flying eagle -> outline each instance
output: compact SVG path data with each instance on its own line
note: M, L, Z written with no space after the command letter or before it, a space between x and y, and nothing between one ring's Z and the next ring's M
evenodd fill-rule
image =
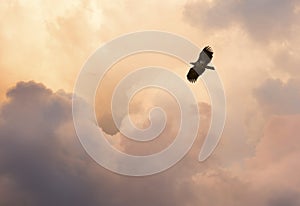
M191 63L193 66L189 71L187 75L187 79L191 82L193 83L196 82L197 78L207 69L215 70L215 68L211 65L207 65L210 63L213 56L213 52L211 48L212 47L206 46L201 52L197 61Z

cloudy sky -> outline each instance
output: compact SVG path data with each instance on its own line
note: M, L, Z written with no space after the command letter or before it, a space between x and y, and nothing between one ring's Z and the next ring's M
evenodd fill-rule
M64 205L101 205L105 206L132 205L204 205L218 206L227 205L300 206L300 71L300 25L300 2L295 0L226 0L194 0L140 1L74 0L55 1L45 0L5 0L0 3L0 185L0 205ZM123 34L143 30L162 30L183 36L201 47L211 45L215 52L213 61L223 82L227 101L227 119L220 143L210 158L202 163L197 162L199 149L208 130L211 107L202 82L188 86L194 91L198 91L197 96L202 121L195 144L185 158L169 170L155 175L137 178L118 175L101 167L85 152L76 135L72 119L72 92L77 75L88 57L102 44ZM179 126L178 108L173 98L161 91L146 90L137 94L129 106L134 122L141 127L148 126L147 111L154 105L162 105L168 116L168 122L164 131L158 139L148 144L131 142L120 133L113 123L109 104L113 89L123 75L133 69L155 63L173 70L185 79L187 66L177 59L157 54L148 53L131 56L115 64L98 88L96 103L97 120L102 130L106 132L107 138L115 147L128 153L143 155L160 151L172 142Z

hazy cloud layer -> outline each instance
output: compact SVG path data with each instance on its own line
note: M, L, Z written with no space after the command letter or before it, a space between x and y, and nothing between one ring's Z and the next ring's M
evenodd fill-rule
M196 158L201 138L186 158L164 173L143 178L131 178L113 174L99 166L88 157L79 143L74 132L71 115L71 96L62 91L53 92L41 84L30 82L21 82L7 92L9 100L1 106L0 141L0 178L1 204L18 205L22 204L35 205L154 205L207 205L220 206L225 204L232 205L251 205L255 204L266 205L298 205L299 198L298 161L300 153L296 143L298 139L300 117L295 115L273 118L265 128L265 135L258 146L256 155L248 161L244 168L233 166L226 169L218 166L219 156L218 152L204 163L197 163ZM288 165L294 164L293 169Z
M144 178L131 178L112 174L91 160L83 150L74 132L71 114L71 96L62 91L53 92L41 84L37 84L33 82L21 82L7 92L8 100L1 108L0 143L1 141L0 178L4 183L1 187L1 204L18 205L22 203L33 205L129 205L182 205L186 202L193 201L194 196L184 195L190 190L191 185L180 186L189 169L182 165L175 170L155 176ZM182 173L177 174L182 169ZM14 197L19 197L17 201Z
M140 1L123 2L101 1L80 1L68 0L56 2L55 1L12 1L2 2L0 8L1 25L0 38L0 68L1 72L0 95L7 93L7 102L0 102L0 205L187 205L210 205L214 206L233 205L300 206L299 157L299 87L299 19L300 9L298 1L273 1L269 0L257 1L189 1L185 4L181 1L148 2ZM206 104L200 103L201 117L207 120L202 122L197 141L186 158L168 171L160 174L144 178L130 178L113 174L98 165L88 157L77 139L73 126L71 112L71 95L63 91L54 92L42 85L32 82L20 82L14 85L15 81L33 79L56 89L61 88L71 91L78 71L88 56L102 43L124 33L144 29L160 29L182 35L199 45L210 44L215 51L214 62L225 86L227 102L227 120L222 140L214 153L205 163L198 163L196 159L208 126L210 107ZM176 121L171 121L161 140L150 145L133 144L125 139L112 124L108 107L103 107L103 99L107 100L106 93L99 103L105 113L99 117L100 126L109 134L107 138L117 146L130 153L146 154L162 149L174 135ZM132 112L138 123L142 125L147 123L144 113L146 101L132 105ZM185 76L185 67L177 63L171 66L162 64L167 68L179 67L180 75ZM144 62L151 64L156 60L152 57L137 58ZM118 82L118 75L112 74L107 81ZM110 92L113 85L109 84L101 93ZM167 101L166 108L172 110L176 108ZM140 65L136 63L127 64L131 67ZM192 89L199 91L199 84ZM8 86L14 87L7 91Z
M254 94L259 104L263 109L263 111L268 113L280 115L287 114L299 114L300 110L299 104L300 102L300 80L296 79L290 79L285 83L278 79L267 79L261 86L254 91Z
M201 26L201 29L209 30L222 29L227 29L233 26L239 25L247 31L249 35L255 38L255 40L267 41L274 38L285 39L289 37L294 28L298 23L299 15L295 10L297 1L290 0L286 1L275 0L256 0L252 1L248 0L239 1L231 0L228 1L217 0L213 1L196 1L188 2L185 7L184 14L188 21L194 26Z

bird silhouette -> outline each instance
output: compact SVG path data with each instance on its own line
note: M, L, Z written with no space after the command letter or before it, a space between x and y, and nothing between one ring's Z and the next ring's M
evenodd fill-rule
M187 78L190 82L195 83L198 78L206 69L215 70L214 66L209 64L211 61L213 56L213 52L211 48L212 47L206 46L201 52L197 61L195 62L191 62L191 63L193 66L189 71L187 75Z

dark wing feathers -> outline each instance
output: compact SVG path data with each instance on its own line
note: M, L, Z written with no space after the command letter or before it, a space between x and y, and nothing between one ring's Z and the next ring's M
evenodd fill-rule
M208 64L211 60L213 56L213 52L211 48L212 47L206 46L200 53L199 57L197 61L198 62L203 62L204 64Z
M193 83L196 82L196 81L199 76L197 72L192 68L191 68L188 73L187 75L187 79L191 82Z
M212 59L213 55L213 51L211 47L207 46L203 49L203 53L204 51L206 55L211 59Z

